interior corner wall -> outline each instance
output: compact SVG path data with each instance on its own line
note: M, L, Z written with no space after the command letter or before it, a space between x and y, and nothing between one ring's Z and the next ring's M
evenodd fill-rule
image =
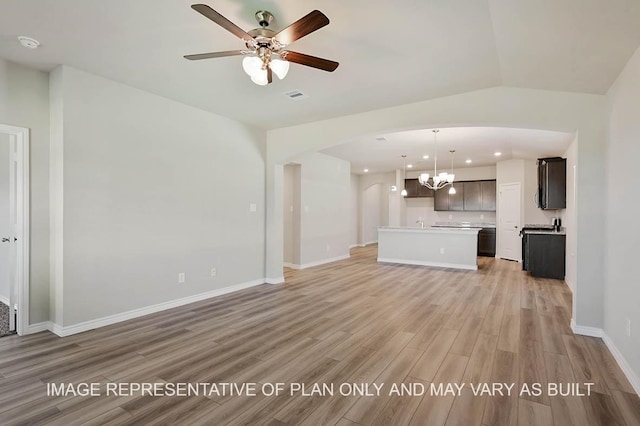
M8 61L0 59L0 123L30 129L30 267L29 324L35 324L49 320L49 83L47 73L36 71Z
M240 123L69 67L63 66L59 95L63 104L63 189L56 194L62 194L64 255L63 323L57 325L65 327L163 303L221 290L231 286L264 282L265 188L264 133ZM178 273L186 273L186 282L178 283ZM211 276L211 268L217 268L216 276Z
M351 248L359 244L359 230L358 232L359 224L360 198L359 190L360 180L359 175L351 174L350 185L350 239L349 244Z
M286 164L283 169L284 173L283 178L284 191L283 195L284 239L284 244L283 259L285 266L292 266L300 264L300 227L301 211L300 213L301 167L299 164Z
M308 153L296 158L295 162L300 164L301 181L300 248L300 261L299 266L303 267L349 256L350 226L350 185L351 179L350 166L348 162L320 153Z
M575 289L577 273L577 262L578 248L577 243L576 210L577 206L576 201L576 186L577 168L578 136L577 134L563 156L567 161L566 202L566 209L562 210L560 216L562 220L562 225L565 229L566 233L566 267L565 280L571 289Z
M358 225L360 237L358 241L359 245L363 245L377 242L377 227L391 225L398 226L400 210L400 189L395 192L391 192L391 186L394 185L399 188L397 180L397 172L389 172L387 173L368 173L360 176L358 193L360 201L360 210L358 218ZM376 189L369 191L370 187L378 185Z
M64 69L61 65L49 73L50 101L50 142L49 173L50 191L49 195L50 207L50 216L49 220L50 232L50 278L49 293L50 297L49 304L51 322L60 326L63 324L63 290L64 272L63 268L64 258L63 234L64 180L64 116L63 77Z
M609 123L606 168L607 194L604 201L599 193L589 195L606 206L606 250L604 250L606 267L604 299L605 303L605 332L613 342L634 372L637 381L640 376L640 311L637 304L640 299L640 288L638 284L636 264L640 247L637 229L637 222L640 215L640 200L637 195L640 184L640 175L637 171L637 161L640 156L640 127L638 117L640 106L640 49L638 49L607 93L608 115ZM628 322L631 322L631 336L627 332ZM640 393L640 383L636 381L636 391ZM579 257L584 248L579 245ZM584 168L580 162L579 171ZM580 149L583 144L580 138Z
M362 217L363 221L362 225L363 239L363 245L377 243L378 239L377 228L383 224L382 212L382 185L378 183L379 184L374 184L365 189L362 195Z

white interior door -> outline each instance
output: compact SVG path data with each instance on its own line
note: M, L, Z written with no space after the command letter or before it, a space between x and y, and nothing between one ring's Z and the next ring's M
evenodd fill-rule
M519 234L521 227L521 188L520 183L511 183L499 185L498 202L499 232L498 235L498 257L505 259L520 261L522 256L521 241Z

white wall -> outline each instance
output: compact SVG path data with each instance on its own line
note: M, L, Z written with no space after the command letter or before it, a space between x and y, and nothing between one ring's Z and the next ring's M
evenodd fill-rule
M571 144L563 155L567 160L566 205L566 209L562 210L560 216L562 220L562 225L565 229L567 235L566 240L566 267L565 280L572 290L575 288L577 272L577 252L578 248L577 243L576 208L576 187L577 163L578 137L576 136Z
M294 200L294 169L296 166L292 164L286 164L284 168L283 183L284 181L283 200L283 205L284 235L283 239L284 243L284 248L283 259L285 264L289 263L293 263L293 254L294 248L293 243L294 225L293 227L294 217L294 210L293 206Z
M413 227L420 226L417 222L421 217L424 221L425 226L430 226L438 222L474 222L495 223L496 219L496 212L472 212L438 211L434 211L434 197L426 198L408 198L404 199L405 207L406 226ZM468 167L455 169L456 181L496 179L496 166L485 166L483 167ZM407 178L417 178L422 171L412 171L407 173ZM434 171L425 171L431 174ZM449 186L444 189L448 190Z
M301 214L300 209L301 171L301 165L291 163L284 166L284 184L285 190L283 194L284 234L285 248L284 255L284 260L285 266L300 265L300 226Z
M391 192L391 186L396 184L396 173L391 172L387 173L376 173L360 175L359 180L359 196L360 202L359 225L359 237L358 244L361 245L377 242L377 226L388 226L393 221L398 220L398 205L400 202L400 191L402 187L398 186L399 189L395 192ZM371 192L367 191L373 186L377 186L377 188ZM365 202L365 193L369 193L368 198Z
M637 263L640 250L640 241L637 224L640 217L640 200L638 196L640 185L640 176L637 163L640 156L640 123L638 119L640 108L640 48L635 53L607 94L609 128L606 167L607 194L595 193L583 194L580 190L578 204L582 197L591 197L594 201L606 205L606 249L603 254L606 258L605 293L605 331L624 357L633 371L637 381L640 376L640 311L637 304L640 299L640 286L638 282ZM626 334L627 320L631 320L631 337ZM578 255L582 256L584 248L580 243ZM581 161L578 177L584 168ZM636 381L636 391L640 392L639 383ZM601 178L605 175L602 169L599 174ZM581 137L579 150L583 144Z
M11 236L10 217L10 186L9 182L10 178L10 140L9 136L0 132L0 238ZM10 284L9 277L11 262L12 262L10 250L11 245L0 242L0 302L9 303L10 299Z
M362 198L363 222L363 244L377 243L378 239L377 229L384 223L382 216L383 198L382 184L373 184L364 191ZM383 195L387 197L386 190Z
M62 294L62 313L57 313L58 326L66 326L244 283L261 282L264 275L264 142L259 132L237 122L65 66L58 69L52 81L52 94L61 98L51 100L63 109L52 115L64 131L51 140L57 156L51 165L58 169L63 161L62 178L55 180L52 193L62 198L55 226L61 230L62 281L55 283ZM178 275L186 272L186 282L178 285ZM210 277L211 268L217 268L217 276ZM250 212L250 204L256 204L256 212Z
M300 164L301 181L300 240L300 261L299 266L304 267L338 258L348 257L351 232L350 210L351 206L350 196L351 179L350 166L348 162L320 153L308 153L296 158L295 162Z
M49 320L49 116L49 95L48 74L29 69L0 58L0 123L9 125L30 128L30 266L29 323L33 324Z
M350 185L350 238L349 243L351 248L359 244L359 228L360 206L360 177L356 174L351 174Z

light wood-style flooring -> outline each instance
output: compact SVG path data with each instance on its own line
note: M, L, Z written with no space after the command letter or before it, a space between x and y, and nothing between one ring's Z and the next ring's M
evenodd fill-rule
M0 339L0 425L20 424L209 425L241 424L376 425L640 425L640 401L601 340L574 335L569 328L571 293L562 281L531 278L520 270L520 263L481 257L479 271L463 271L376 263L376 246L354 249L350 259L300 271L286 270L286 284L261 286L65 338L45 332L20 338L15 336ZM82 383L99 382L103 392L108 383L285 383L284 396L257 395L168 397L140 396L46 396L46 383ZM558 396L518 394L523 386L538 383L546 390L549 383L581 383L594 382L590 396ZM384 384L380 396L339 396L340 384ZM515 383L511 395L472 395L470 383ZM288 394L293 383L316 384L335 385L336 396ZM431 395L430 385L467 383L460 395ZM397 396L388 393L392 384L426 388L426 396Z

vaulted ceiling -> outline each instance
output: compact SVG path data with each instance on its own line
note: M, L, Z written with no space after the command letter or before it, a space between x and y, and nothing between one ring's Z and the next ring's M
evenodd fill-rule
M43 70L65 64L184 103L266 129L282 127L500 85L604 94L640 43L640 0L405 0L398 1L332 0L309 2L290 0L215 0L206 3L245 30L257 27L253 14L263 8L275 14L274 30L280 29L316 8L329 16L331 24L291 45L293 50L341 62L333 74L293 64L287 78L264 87L254 85L242 71L240 56L193 62L182 59L185 54L242 49L242 41L189 8L192 2L183 0L5 0L0 3L0 57ZM32 50L21 47L15 38L23 34L40 40L42 47ZM294 102L283 94L297 89L309 97Z

